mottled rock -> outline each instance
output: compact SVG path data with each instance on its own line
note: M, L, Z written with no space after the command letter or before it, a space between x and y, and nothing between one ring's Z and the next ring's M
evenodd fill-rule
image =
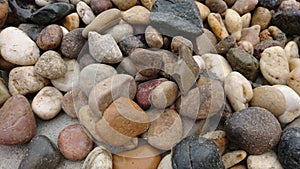
M222 40L228 36L229 36L229 35L226 28L221 16L219 13L210 13L208 16L207 20L210 27L214 33L217 38L217 39Z
M124 56L128 56L137 48L145 48L145 45L135 36L127 36L125 37L124 37L120 40L119 45L120 48Z
M76 6L76 10L79 16L86 25L90 24L95 18L95 16L92 10L85 2L81 1L79 2L78 2Z
M261 55L265 49L266 49L273 46L281 46L281 43L277 41L273 40L264 40L266 41L262 41L254 46L254 56L259 59L261 58Z
M257 169L266 168L279 169L283 169L283 167L281 165L275 152L271 151L270 151L260 155L250 155L247 159L247 165L248 169Z
M266 8L270 9L274 9L279 6L282 1L283 0L259 0L259 5L260 5Z
M74 58L75 60L78 56L83 47L86 42L86 38L85 40L81 35L83 30L83 28L79 28L71 31L64 36L61 43L61 47L60 49L63 55L69 58Z
M234 38L231 34L230 36L228 36L219 42L215 47L218 54L222 55L226 55L229 50L230 49L234 47L236 43L236 41L235 36Z
M49 50L57 48L60 44L63 37L63 33L62 30L59 25L53 24L51 25L49 25L42 30L38 35L37 37L36 44L43 50Z
M254 11L254 13L252 17L251 25L259 25L261 26L261 30L263 30L267 28L272 18L272 14L271 13L267 8L259 7Z
M3 0L2 2L1 0L0 7L0 12L1 10L0 15L0 27L1 29L4 25L6 21L9 11L9 5L7 0Z
M79 17L77 13L72 13L68 15L63 19L62 24L68 31L71 31L77 28L79 28L80 22L80 21Z
M258 0L237 0L232 7L232 9L236 11L241 15L242 15L253 10L253 8L254 10L257 4L258 4Z
M90 5L91 9L92 9L94 14L97 15L102 12L111 8L112 8L112 4L111 0L91 0Z
M272 20L272 24L278 27L282 30L288 35L300 35L300 10L298 9L291 8L283 11L278 12L274 14Z

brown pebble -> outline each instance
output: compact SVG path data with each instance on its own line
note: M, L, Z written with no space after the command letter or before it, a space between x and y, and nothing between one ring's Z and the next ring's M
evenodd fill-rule
M9 11L9 5L7 0L1 0L0 3L0 28L5 24Z
M60 44L63 37L63 32L60 26L55 24L51 24L53 25L50 25L45 28L38 34L36 42L39 48L43 49L44 50L48 50L57 48Z

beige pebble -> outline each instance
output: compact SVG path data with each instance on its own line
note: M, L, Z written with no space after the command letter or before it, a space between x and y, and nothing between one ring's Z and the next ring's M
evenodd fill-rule
M251 13L247 13L241 16L243 28L248 28L250 26L252 15L251 17Z
M240 16L237 12L232 9L227 9L225 13L225 24L228 31L228 32L232 34L236 40L239 40L241 38L242 24L242 20Z
M297 43L293 41L291 41L287 43L284 49L288 62L291 58L299 58L299 51Z
M79 16L86 25L90 24L95 18L95 16L92 10L85 2L81 1L77 3L76 8L77 12Z
M123 12L122 13L122 19L128 23L131 24L136 25L134 24L141 25L149 25L150 23L150 12L147 8L137 5L139 6L135 6Z
M253 95L252 87L249 81L242 75L238 72L232 72L225 78L224 83L224 87L225 93L230 102L232 107L235 110L233 111L238 111L240 110L248 107L248 102L252 99Z
M105 32L106 34L110 34L114 38L117 43L121 41L122 38L126 36L133 35L134 33L134 29L130 24L124 23L125 24L120 24L116 25L113 27L106 31Z
M253 8L254 10L257 4L258 4L258 0L237 0L232 7L232 9L236 11L241 15L242 15L253 10Z
M39 7L43 7L51 4L57 1L53 0L35 0L35 4L39 6Z
M295 68L300 67L300 58L292 58L289 60L289 64L290 72L292 72Z
M283 169L283 167L281 165L275 152L271 151L260 155L250 155L247 159L247 165L248 169Z
M180 53L179 52L179 49L181 45L184 45L190 48L191 49L193 49L193 43L189 40L181 36L176 36L172 38L171 45L171 51L176 54Z
M62 24L68 31L70 31L74 29L79 28L80 21L79 17L77 13L72 13L68 15L63 19Z
M246 151L242 150L238 150L234 151L227 153L222 156L222 160L225 167L225 169L227 169L237 164L243 160L247 157L247 155Z
M154 4L156 0L140 0L143 6L146 7L150 12L152 10L153 4Z
M126 10L136 5L137 1L138 0L112 0L113 4L117 6L120 10Z
M254 48L251 42L247 41L239 41L238 44L238 46L245 50L245 51L251 55L253 55L254 51Z
M216 145L218 146L220 153L221 156L224 153L228 146L229 141L228 140L226 137L226 135L225 131L220 130L216 130L216 131L209 132L203 135L203 137L213 140Z
M77 86L79 82L79 79L80 67L76 60L74 59L64 59L64 61L67 66L67 72L62 77L55 79L51 79L51 83L54 84L52 85L61 91L66 92L70 91L72 88L73 87Z
M63 96L61 92L55 88L50 86L48 86L43 88L42 88L34 98L32 102L32 107L33 111L37 116L43 120L48 120L52 119L60 112L62 104L62 100Z
M284 50L281 47L277 46L273 46L275 47L270 47L264 50L262 54L261 53L260 65L260 69L265 79L271 84L286 84L287 82L289 71L289 66L287 58L286 58Z
M288 79L287 84L290 88L291 87L300 97L300 67L298 67L294 69L290 72ZM299 62L300 64L300 59Z
M205 5L197 1L194 1L196 4L200 12L202 21L205 21L210 13L210 9Z
M0 105L1 107L3 103L9 98L10 98L11 95L10 94L7 87L6 86L3 79L1 77L0 79Z
M253 46L260 42L260 40L259 36L260 30L261 30L259 25L255 25L253 26L252 26L248 28L243 28L242 31L242 35L240 40L243 41L243 40L251 42Z
M205 62L202 57L198 55L194 55L193 57L199 67L200 71L201 70L207 69L206 68Z
M112 169L112 155L105 147L99 146L97 147L95 147L88 155L85 159L83 164L82 169Z
M171 81L165 81L160 84L151 92L150 97L151 103L157 108L165 108L171 105L175 102L176 99L179 91L178 87L176 83Z
M47 79L37 74L34 70L34 66L23 66L21 67L17 67L11 70L9 74L9 80L8 84L9 92L13 95L19 94L24 95L29 93L33 93L38 91L48 84L50 82Z
M229 35L223 22L221 15L218 13L210 13L208 16L208 23L210 27L216 36L219 40L222 40L228 36L229 36Z
M251 24L252 26L255 25L260 25L261 30L262 30L266 29L269 25L270 22L272 18L272 14L271 13L267 8L259 7L257 8L256 8L253 15L252 16L252 20Z
M162 47L164 42L163 43L163 38L160 32L159 32L154 28L152 26L148 26L145 31L145 37L146 41L150 48L160 48Z
M172 165L171 154L169 154L165 156L160 162L157 168L158 169L173 169Z

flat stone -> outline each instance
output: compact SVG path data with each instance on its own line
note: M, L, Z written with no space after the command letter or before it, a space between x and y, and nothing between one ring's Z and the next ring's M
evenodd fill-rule
M203 33L203 28L201 16L198 8L194 1L192 0L171 1L157 0L153 6L152 11L150 15L150 19L151 25L164 35L171 36L171 37L178 36L183 36L189 39L197 37Z
M299 9L289 8L291 9L287 9L281 12L281 11L274 14L272 20L272 24L276 26L282 30L288 35L300 35L300 11Z

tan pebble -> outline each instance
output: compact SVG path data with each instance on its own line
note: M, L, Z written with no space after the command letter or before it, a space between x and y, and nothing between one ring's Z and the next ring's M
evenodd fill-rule
M295 68L300 67L300 58L292 58L289 60L289 64L290 72L292 72Z
M140 0L143 6L146 7L150 12L152 9L152 7L155 2L155 0Z
M261 30L263 30L267 28L272 18L272 14L271 13L267 8L259 7L254 11L253 17L252 15L252 20L251 24L252 26L255 25L259 25L261 26Z
M231 169L247 169L247 167L243 165L237 165L230 168Z
M158 169L173 169L172 165L171 154L169 154L165 156L160 162L157 168Z
M145 37L146 41L150 48L161 48L163 45L163 38L160 32L159 32L154 28L152 26L148 26L145 31Z
M291 87L300 97L300 67L298 67L294 69L290 72L288 79L287 84L290 88ZM298 60L299 62L300 64L300 60Z
M208 16L208 23L210 27L216 36L219 40L223 40L225 37L229 36L229 35L223 22L221 15L217 13L210 13Z
M286 58L284 50L281 47L277 46L273 46L275 47L270 47L264 50L262 54L261 53L260 65L260 69L265 79L271 84L286 84L287 82L289 71L289 66L287 58Z
M257 4L258 4L258 0L237 0L232 7L232 9L236 10L240 15L242 15L253 10L253 8L254 10Z
M251 17L252 17L250 13L247 13L241 16L243 28L248 28L250 25L251 21Z
M254 47L253 47L252 43L251 43L248 41L239 41L238 44L238 46L245 50L245 51L251 55L253 55L254 51Z
M196 4L199 10L201 15L202 21L205 21L210 13L210 9L205 5L197 1L195 1Z
M228 146L229 141L228 140L226 137L226 133L224 131L220 130L215 130L217 131L214 131L204 134L203 137L213 140L216 145L218 146L220 153L221 156L224 153Z
M286 56L288 60L288 61L292 58L299 58L299 51L297 43L293 41L291 41L287 43L284 49L285 51Z
M150 23L150 11L146 8L142 6L135 6L123 12L122 13L122 19L128 23L131 24L136 25L134 24L141 25L149 25Z
M259 35L261 43L263 41L269 40L273 40L273 36L272 38L270 31L268 29L264 29L266 30L261 31Z
M115 5L121 10L126 10L136 5L137 1L138 0L112 0L112 1L114 4Z
M281 165L275 152L271 151L260 155L250 155L247 159L247 165L248 169L283 169L283 167Z
M151 93L150 96L150 100L153 105L157 108L165 108L173 104L175 101L177 97L179 91L178 87L176 83L171 81L165 81L167 82L163 82L156 87Z
M74 29L79 28L80 21L79 17L77 13L72 13L68 15L67 15L62 22L63 22L62 25L70 31Z
M260 30L261 30L259 25L255 25L253 26L252 26L248 28L243 28L242 31L242 36L240 40L242 40L240 41L244 40L251 42L254 46L255 45L260 42L260 40L259 36Z
M112 169L112 155L105 147L99 146L97 147L95 147L88 155L84 161L82 168L83 169Z
M225 169L227 169L237 164L243 160L247 157L247 155L246 151L242 150L238 150L234 151L227 153L222 156L222 160L225 167Z
M6 86L3 79L1 77L0 79L0 106L9 98L10 98L11 95L10 94L7 87Z
M228 31L228 32L232 34L236 40L239 40L241 38L242 24L242 20L239 14L235 11L231 9L227 9L225 15L225 24Z
M4 25L6 21L9 11L9 4L7 0L5 0L1 2L0 7L0 12L1 10L0 15L0 27L1 29Z
M193 45L191 41L181 36L176 36L172 38L171 47L171 51L174 53L178 54L180 46L183 45L184 45L190 48L191 49L193 49Z
M224 83L224 87L225 93L231 104L235 112L248 107L248 102L252 99L253 95L252 87L249 81L242 75L238 72L232 72L225 78Z
M77 3L76 8L77 12L79 16L86 25L90 24L95 18L95 16L92 10L85 2L81 1Z
M199 67L200 71L201 70L207 69L206 68L205 62L201 56L197 55L193 56L193 57Z

